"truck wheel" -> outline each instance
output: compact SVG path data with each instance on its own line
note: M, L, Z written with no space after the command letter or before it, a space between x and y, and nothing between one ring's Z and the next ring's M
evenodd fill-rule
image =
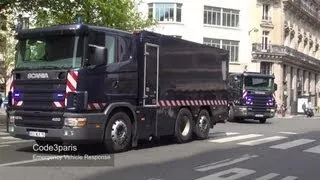
M259 122L262 124L266 123L266 118L261 118L263 119L259 119Z
M194 131L195 134L198 139L207 139L209 135L210 125L210 116L208 111L204 109L202 110L201 110L195 124Z
M234 107L231 105L230 104L229 110L229 114L228 121L231 122L235 122L234 111Z
M110 153L114 153L126 151L129 147L131 141L132 133L132 127L130 119L126 113L122 112L116 112L110 119L106 127L105 132L105 138L104 143L106 150Z
M192 113L186 108L182 108L179 112L177 116L175 128L175 137L177 142L180 143L184 143L190 141L192 138L192 136L194 124Z

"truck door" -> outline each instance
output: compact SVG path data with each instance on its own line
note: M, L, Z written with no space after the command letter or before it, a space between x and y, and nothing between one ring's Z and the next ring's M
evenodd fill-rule
M144 52L145 56L144 61L144 95L143 106L156 106L158 102L158 91L159 63L159 45L154 44L146 43Z

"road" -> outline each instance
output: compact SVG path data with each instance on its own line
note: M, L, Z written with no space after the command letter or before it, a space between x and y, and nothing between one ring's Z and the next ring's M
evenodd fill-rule
M290 180L301 179L312 180L318 178L320 161L320 118L293 117L293 118L273 118L265 124L260 124L253 121L247 121L243 123L232 123L218 124L210 133L210 140L196 141L184 144L176 144L166 139L156 144L143 142L137 149L114 155L114 165L103 163L92 163L92 161L60 160L46 160L34 158L34 155L60 155L56 153L41 153L33 151L34 141L24 141L9 137L4 131L4 127L0 125L0 179L30 179L34 180L41 179L98 179L123 180L127 179L134 180L173 180L177 179L192 180L233 180L237 179L246 180L250 179L265 180ZM109 156L92 147L85 147L85 149L81 154L90 152L90 155Z

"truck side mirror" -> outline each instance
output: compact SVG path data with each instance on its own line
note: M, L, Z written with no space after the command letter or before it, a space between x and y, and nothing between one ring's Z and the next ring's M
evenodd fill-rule
M89 64L92 65L100 65L105 64L107 59L108 59L108 49L104 47L101 47L93 45L89 45Z
M233 80L234 80L234 84L236 88L240 88L240 82L239 78L235 76Z
M275 82L274 87L274 91L278 90L277 89L277 84Z

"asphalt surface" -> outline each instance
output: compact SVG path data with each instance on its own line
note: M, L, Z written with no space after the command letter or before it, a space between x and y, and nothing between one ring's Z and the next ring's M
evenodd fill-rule
M241 123L232 123L218 124L210 131L210 139L182 144L176 144L166 138L156 143L141 142L139 148L111 156L99 150L97 146L81 147L81 151L76 153L65 153L70 157L81 157L87 155L97 157L109 157L114 160L91 161L67 160L48 160L38 159L42 156L58 156L62 153L50 152L34 152L34 141L28 141L12 138L5 133L4 126L0 126L0 180L5 179L77 179L126 180L171 180L190 179L207 180L211 179L220 180L232 180L236 179L247 180L251 179L266 180L270 179L285 180L301 179L312 180L318 179L318 168L320 164L320 117L307 118L303 116L296 117L274 118L263 124L253 121L248 121Z

